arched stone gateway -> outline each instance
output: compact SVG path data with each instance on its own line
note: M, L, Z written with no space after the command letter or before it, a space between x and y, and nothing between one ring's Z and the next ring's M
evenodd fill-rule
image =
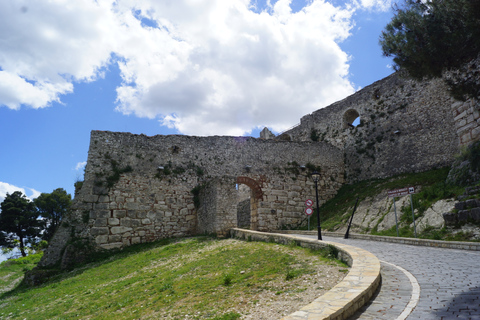
M237 184L244 184L249 187L251 191L250 194L251 194L249 203L248 212L239 212L237 207L237 222L240 214L248 215L250 223L249 224L249 228L252 230L258 230L258 210L260 201L263 201L263 191L261 186L264 181L265 183L266 177L261 177L259 182L251 178L244 176L237 177Z
M76 192L72 213L66 218L61 228L66 228L54 238L40 265L47 266L58 263L66 243L73 237L90 243L102 249L119 248L133 244L153 241L157 239L211 233L221 236L227 235L230 229L237 226L237 208L239 201L237 185L241 184L250 187L250 229L262 231L275 230L287 225L297 225L304 220L304 201L314 195L314 186L310 176L310 168L320 168L324 176L320 192L322 202L332 197L343 183L343 154L341 150L325 143L279 141L239 137L233 137L149 136L99 131L92 131L83 185Z
M263 200L263 192L261 186L261 184L251 178L243 176L239 176L241 177L237 177L237 184L244 184L251 188L254 198L259 200Z

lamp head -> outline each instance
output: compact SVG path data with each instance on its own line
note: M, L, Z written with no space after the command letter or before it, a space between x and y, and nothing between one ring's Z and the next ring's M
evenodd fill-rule
M314 182L318 182L320 178L320 174L316 171L314 171L311 175L312 179Z

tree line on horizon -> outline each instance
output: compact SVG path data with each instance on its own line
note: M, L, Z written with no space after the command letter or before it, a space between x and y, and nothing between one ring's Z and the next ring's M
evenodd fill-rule
M11 252L14 248L18 248L24 258L29 250L29 249L41 247L45 247L52 237L55 231L68 211L72 202L72 197L63 188L59 188L50 193L41 193L39 197L31 201L20 191L16 191L11 194L7 193L6 197L0 205L0 245L3 253Z

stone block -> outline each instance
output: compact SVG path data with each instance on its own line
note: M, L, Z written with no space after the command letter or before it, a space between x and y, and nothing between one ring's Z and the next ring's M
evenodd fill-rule
M109 242L109 236L107 235L100 235L102 236L98 236L95 238L95 242L98 244L104 244Z
M97 218L96 220L95 218L94 226L97 227L106 227L107 225L107 218Z
M143 219L141 220L142 224L143 225L148 225L152 223L150 219Z
M471 135L473 139L477 139L480 138L480 127L479 127L472 129L471 134Z
M477 203L476 199L468 199L470 200L466 200L465 203L468 209L469 208L475 208L477 207Z
M131 227L134 228L140 227L142 224L141 220L136 219L132 219L131 222Z
M120 225L120 220L117 218L109 218L108 221L108 225L113 226Z
M92 227L90 230L90 234L95 237L96 236L104 235L108 235L109 231L110 230L106 227Z
M155 204L154 207L154 209L161 211L164 211L169 210L169 207L164 204Z
M462 144L466 144L470 142L472 140L471 137L471 133L469 132L466 133L461 135L461 139L460 139Z
M97 210L108 210L110 208L109 203L97 203L95 204L94 205L94 209Z
M84 196L84 201L87 202L94 203L98 202L99 196L97 195L88 195Z
M100 245L101 248L107 250L115 249L119 249L119 248L123 247L123 243L122 242L118 242L116 243L112 243L104 244Z
M98 198L98 202L101 203L109 203L110 201L110 197L107 195L100 195Z
M447 225L453 225L457 223L457 217L455 213L451 212L446 212L448 213L443 213L443 217Z
M122 240L122 236L120 235L110 235L108 238L108 242L121 242Z
M147 211L145 210L141 210L143 211L137 211L136 216L136 218L141 219L143 219L147 218Z
M128 210L138 210L139 208L139 204L134 202L128 202L125 204L125 208Z
M460 202L455 203L455 209L460 210L465 210L466 208L466 202L462 201Z
M286 191L278 190L273 190L270 192L270 196L271 195L279 197L285 197L287 196L287 192Z
M457 220L460 222L466 222L469 218L470 220L470 210L462 210L458 212L457 216Z
M298 192L288 192L288 197L291 198L300 197L300 193Z
M131 240L131 244L137 244L141 243L141 238L139 237L133 237Z
M113 217L116 218L122 218L126 217L126 215L127 211L125 210L113 210Z
M132 228L123 226L115 226L117 227L112 227L111 226L110 231L113 235L117 234L120 234L134 230Z
M456 122L461 119L467 115L467 113L468 112L464 111L462 112L455 117L454 120Z
M471 219L472 219L476 221L480 221L480 207L477 207L470 210L470 215Z

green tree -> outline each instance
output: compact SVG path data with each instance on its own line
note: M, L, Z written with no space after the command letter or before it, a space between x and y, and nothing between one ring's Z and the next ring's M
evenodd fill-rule
M404 4L395 6L395 14L391 21L385 28L380 37L380 43L384 56L393 57L394 66L395 70L405 70L413 77L419 79L426 77L440 77L443 71L452 68L458 68L463 64L477 57L480 51L480 0L404 0Z
M24 195L20 191L16 191L10 195L8 192L4 200L0 205L1 210L0 215L0 245L11 248L19 246L22 256L26 257L25 245L29 243L35 243L41 229L41 223L38 219L39 215L33 202L32 202Z
M38 197L34 201L39 213L44 219L45 226L45 230L42 236L43 240L50 240L58 226L59 226L63 218L69 209L72 201L71 199L71 195L66 192L63 188L59 188L50 193L43 193Z

